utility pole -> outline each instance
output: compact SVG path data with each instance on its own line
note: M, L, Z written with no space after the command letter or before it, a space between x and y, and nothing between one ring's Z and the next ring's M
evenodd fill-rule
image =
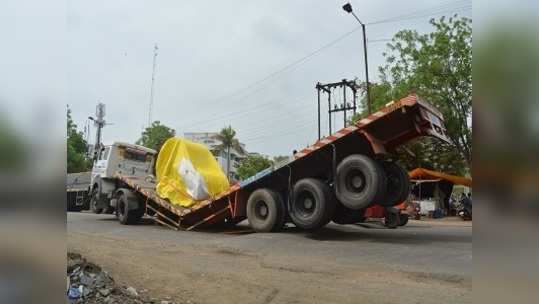
M152 120L152 110L153 104L154 90L155 74L156 66L156 62L158 47L156 43L154 46L153 64L152 71L151 85L150 98L148 116L148 127L151 126Z
M93 159L95 160L100 151L102 146L101 141L102 133L102 129L106 124L105 119L104 121L105 113L105 104L101 103L99 103L96 108L96 118L90 117L87 118L91 120L92 120L97 129L96 132L96 139L94 147L93 156L94 154Z
M333 131L332 124L334 120L332 117L333 113L339 112L343 112L343 116L344 120L343 126L346 127L347 125L347 120L346 111L353 111L354 115L356 112L356 97L358 86L355 80L351 81L345 80L347 79L342 79L342 81L333 83L329 83L323 84L319 82L316 85L318 101L318 135L320 140L321 133L320 112L321 93L326 93L328 102L328 120L329 134L331 135ZM343 98L342 103L340 107L336 104L332 104L332 98L333 90L337 89L342 88L343 92L342 94ZM347 91L347 86L352 92L352 99L353 103L348 102Z
M363 45L364 53L365 67L366 79L367 99L368 113L370 114L372 113L371 104L371 98L370 89L369 76L368 65L367 50L366 31L365 24L362 22L360 20L354 12L350 3L346 3L342 8L348 13L352 14L355 18L360 24L362 28L363 38Z

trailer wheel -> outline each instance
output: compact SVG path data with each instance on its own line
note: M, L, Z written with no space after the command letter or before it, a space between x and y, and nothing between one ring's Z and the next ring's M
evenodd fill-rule
M380 164L368 156L356 154L347 157L341 161L337 167L335 182L335 193L339 201L345 206L351 209L356 210L363 209L376 202L382 198L386 188L386 175Z
M99 200L99 187L97 186L98 187L94 187L91 193L90 202L90 209L93 213L98 214L102 213L103 209L99 207L98 208Z
M285 205L280 195L276 192L269 189L263 188L254 191L249 197L247 204L247 218L252 229L258 232L275 232L281 230L284 225L285 217Z
M384 219L384 224L387 228L394 229L398 226L400 226L400 214L399 214L395 212L389 212L387 210Z
M108 207L104 209L103 212L103 213L108 214L112 214L116 211L115 210L112 206L106 206Z
M129 225L136 224L140 220L144 213L144 210L138 206L138 202L134 201L133 196L126 193L122 193L118 199L116 211L116 215L120 223L125 225ZM138 207L134 210L133 207Z
M397 164L393 162L383 162L382 165L386 174L387 178L387 184L385 193L384 198L379 201L380 205L388 207L401 203L406 200L409 195L411 188L410 180L408 174L402 167Z
M363 210L353 210L349 208L348 208L340 203L337 203L337 206L334 215L332 219L335 223L342 225L359 223L365 221L365 218L363 214Z
M408 214L402 213L399 216L399 226L404 226L408 223L409 219L409 218Z
M289 208L289 212L291 219L296 226L303 229L314 230L323 227L332 219L336 205L336 201L333 196L330 189L326 184L319 180L311 178L306 178L299 181L294 185L293 192L293 198Z

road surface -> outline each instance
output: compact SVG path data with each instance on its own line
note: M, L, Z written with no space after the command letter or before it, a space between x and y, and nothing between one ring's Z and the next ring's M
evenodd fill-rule
M375 224L338 226L331 224L316 233L301 232L292 227L281 233L248 233L244 227L224 233L220 231L190 232L170 230L147 221L141 225L131 226L120 225L113 215L98 215L87 213L67 213L68 250L79 253L108 270L116 280L160 298L168 296L179 302L187 300L196 303L450 303L471 303L472 280L472 225L459 222L410 222L408 226L392 230Z

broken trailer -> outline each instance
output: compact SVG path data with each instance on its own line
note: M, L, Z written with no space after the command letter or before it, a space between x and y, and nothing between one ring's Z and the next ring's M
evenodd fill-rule
M224 193L186 208L170 204L168 200L159 197L155 190L155 181L150 178L120 174L115 174L115 187L110 204L115 208L118 219L124 224L136 224L145 213L157 222L170 228L190 230L225 223L233 224L247 219L253 230L260 232L280 231L286 222L291 222L300 228L310 230L317 229L332 221L341 224L350 224L364 221L371 208L383 206L389 212L385 213L386 221L393 222L395 227L398 223L398 209L392 208L406 199L410 190L408 173L388 157L390 151L411 140L421 136L432 136L449 143L445 132L442 113L414 94L397 101L388 103L385 107L363 119L320 140L296 153L292 159L265 170L250 178L232 186Z

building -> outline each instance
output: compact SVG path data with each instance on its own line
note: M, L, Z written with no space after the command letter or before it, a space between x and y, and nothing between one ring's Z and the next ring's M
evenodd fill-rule
M225 173L226 175L227 163L227 158L226 151L220 151L217 149L222 143L217 137L218 133L214 132L190 132L188 133L184 133L184 138L205 145L211 152L213 154ZM238 180L236 173L241 161L250 154L246 152L242 153L231 148L230 155L230 173L229 180L234 181ZM241 147L245 150L245 144L240 143Z

